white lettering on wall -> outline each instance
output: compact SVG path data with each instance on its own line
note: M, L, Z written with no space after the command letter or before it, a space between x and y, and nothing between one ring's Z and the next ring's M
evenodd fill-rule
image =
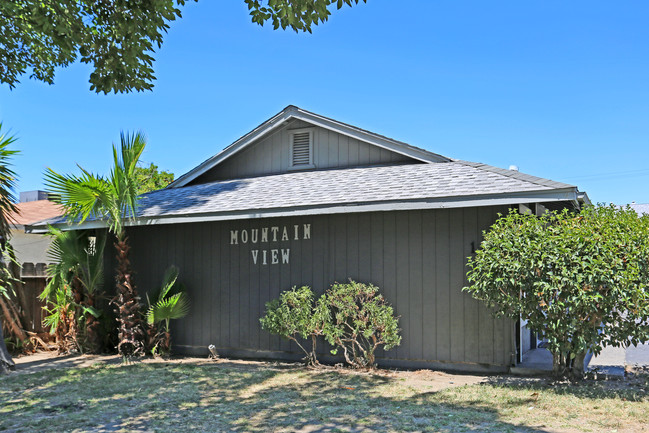
M283 264L288 264L289 262L290 249L281 249L282 261Z
M311 239L311 224L294 224L291 237L291 226L276 226L248 229L230 230L230 245L239 245L264 243L269 244L272 242L292 242ZM290 264L290 248L270 248L263 248L255 249L251 249L250 252L253 266L259 264L263 266L281 264ZM269 231L272 236L269 237Z

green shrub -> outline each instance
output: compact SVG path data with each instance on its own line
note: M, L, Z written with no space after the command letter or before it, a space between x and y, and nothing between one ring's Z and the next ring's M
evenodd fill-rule
M401 341L399 334L398 319L394 314L392 307L388 305L376 286L359 283L351 281L345 284L334 284L320 300L329 308L329 320L325 323L324 336L329 343L342 349L346 362L356 368L372 368L375 364L375 349L384 346L385 351L399 345ZM332 353L336 354L338 349L334 349Z
M316 354L316 344L317 336L322 335L323 328L328 319L328 312L325 305L320 301L314 302L315 296L310 287L304 286L299 288L294 287L290 290L282 292L279 298L266 303L266 313L260 320L261 325L264 330L295 342L306 355L304 359L308 365L318 365ZM307 350L299 341L298 337L304 339L311 338L311 350Z
M519 214L513 211L498 220L486 234L480 248L468 263L469 271L467 275L470 286L464 289L493 308L496 315L527 319L529 329L543 334L554 357L554 373L579 378L583 376L584 357L589 350L597 355L604 346L623 346L636 345L649 339L649 216L640 217L631 209L621 209L614 206L589 206L577 214L566 211L548 213L541 217Z

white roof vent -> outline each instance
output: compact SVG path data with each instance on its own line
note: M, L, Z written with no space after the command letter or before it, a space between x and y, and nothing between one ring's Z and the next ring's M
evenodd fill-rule
M291 157L290 166L293 168L313 168L313 160L312 156L313 150L313 132L310 128L306 130L301 130L290 131Z
M519 167L516 165L510 165L509 168L509 170L518 172L519 171Z

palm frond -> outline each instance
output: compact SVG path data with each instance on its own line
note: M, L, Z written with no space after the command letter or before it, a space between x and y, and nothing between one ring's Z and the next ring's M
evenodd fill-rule
M152 324L157 323L161 321L181 318L187 315L189 311L189 300L185 292L180 292L159 301L150 307L147 313L147 323Z
M51 263L47 270L50 280L41 295L41 299L51 299L56 290L66 284L71 284L73 277L77 276L86 291L91 294L103 285L103 263L106 235L102 234L97 236L94 251L92 253L88 250L90 238L88 232L72 231L63 231L49 225L48 235L53 238L47 253L48 258Z
M111 175L111 181L119 199L119 209L120 215L124 218L131 219L135 217L137 210L137 186L135 172L138 162L146 146L146 139L143 133L137 132L132 134L126 133L121 133L120 138L120 151L113 145L114 166Z
M85 262L81 269L82 273L80 278L83 285L87 291L91 294L101 289L104 283L104 254L107 237L105 233L101 233L96 236L95 242L94 251L88 251L88 242L89 238L86 238L86 246L84 250L85 254L84 253Z
M71 294L68 286L64 285L59 287L53 292L53 296L48 300L48 304L52 304L52 308L46 308L46 310L49 314L43 319L43 323L45 326L50 328L50 333L54 334L60 323L62 323L67 317L70 311L70 307L73 303Z
M175 265L171 265L165 272L163 279L163 283L160 292L157 297L158 301L159 301L165 298L174 286L176 284L179 272L179 268Z
M113 152L114 166L107 178L96 175L80 167L81 175L77 176L60 174L49 168L46 170L45 177L46 188L55 202L62 205L68 218L74 222L81 223L91 216L106 221L111 231L121 238L124 234L124 224L127 219L133 219L136 215L138 201L135 169L146 145L146 138L141 132L131 134L121 132L119 149L113 144Z
M110 201L111 191L111 184L104 179L82 169L82 176L60 174L47 167L45 175L45 184L52 200L62 206L67 217L73 222L81 223L91 216L98 218L102 218L106 216L105 203Z
M17 176L11 167L11 158L19 152L15 150L9 150L8 147L17 140L15 137L1 133L2 127L2 123L0 123L0 234L4 239L8 239L10 232L9 224L11 223L10 218L11 214L15 214L17 210L13 193Z
M52 239L46 255L51 263L57 265L48 267L48 274L53 277L53 273L70 272L74 271L79 265L83 257L83 249L81 246L81 240L82 234L76 231L63 231L48 224L48 234Z

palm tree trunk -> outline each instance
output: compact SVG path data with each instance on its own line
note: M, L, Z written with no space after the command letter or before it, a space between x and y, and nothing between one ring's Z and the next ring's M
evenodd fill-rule
M144 345L145 337L140 314L140 299L137 294L136 289L132 281L132 272L128 256L130 248L128 244L128 239L122 232L115 243L117 253L116 288L117 294L111 302L115 305L119 323L118 344L118 353L123 356L130 357L144 355Z
M26 341L28 337L24 330L21 326L20 319L17 312L13 307L9 300L0 296L0 309L2 309L3 316L8 325L13 336L22 342Z
M86 342L88 346L90 353L98 353L101 351L101 347L99 339L99 326L100 324L96 317L91 314L87 314L86 319ZM94 308L95 302L93 294L87 292L86 299L84 303L86 307Z

